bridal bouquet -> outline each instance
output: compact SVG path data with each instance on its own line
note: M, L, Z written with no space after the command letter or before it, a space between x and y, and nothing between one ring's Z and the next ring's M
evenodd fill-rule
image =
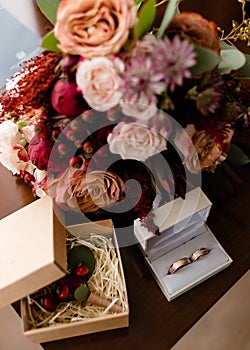
M244 10L246 1L239 0L242 6L242 23L233 23L232 31L227 35L213 22L194 12L180 12L178 0L165 0L166 10L159 27L155 27L158 4L156 0L37 0L38 5L53 25L53 29L42 41L43 52L24 64L20 71L6 84L6 90L0 98L0 162L14 174L21 175L32 187L37 196L48 194L54 198L56 203L65 209L79 211L85 215L133 213L150 225L150 213L157 194L166 200L175 196L183 196L187 190L197 185L193 182L202 171L215 171L217 165L225 160L233 140L248 128L250 115L249 96L250 58L236 47L238 40L250 45L250 22Z

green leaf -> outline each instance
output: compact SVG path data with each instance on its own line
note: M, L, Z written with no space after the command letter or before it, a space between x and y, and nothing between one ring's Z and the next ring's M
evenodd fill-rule
M50 22L51 22L54 26L56 22L56 18L57 10L58 6L61 0L36 0L37 2L37 4L40 10Z
M223 42L221 45L221 57L222 57L221 61L218 66L219 72L222 74L228 74L233 70L237 70L242 67L243 67L246 61L245 55L242 52L235 48Z
M240 73L243 74L244 77L250 78L250 55L246 54L245 55L245 63L239 70Z
M216 67L220 61L220 57L216 52L209 49L198 46L195 45L196 58L197 64L191 68L191 71L193 76L202 74L208 71L210 71Z
M89 279L93 273L95 266L95 258L92 252L88 247L84 246L76 246L69 250L68 255L68 266L70 270L70 271L74 271L75 269L84 265L88 267L89 271L89 273L84 276L85 280Z
M154 20L156 12L156 6L155 8L156 0L146 0L141 6L138 13L139 17L138 22L134 30L136 38L139 39L141 38L152 29L152 27Z
M60 51L57 46L59 42L55 37L54 34L54 30L52 30L46 35L44 37L41 43L41 46L45 49L49 50L50 51L56 52Z
M78 302L83 303L81 302L85 303L88 299L90 294L90 290L89 289L86 285L83 285L79 287L75 290L74 295L74 297Z
M176 14L179 2L181 1L179 0L169 0L169 2L164 14L163 19L158 32L158 38L161 39L167 27L174 16Z
M229 152L227 158L227 160L228 160L236 167L242 166L246 164L250 163L250 159L248 157L243 151L242 149L237 146L231 143Z
M19 121L18 123L17 121L18 130L21 131L22 131L22 128L27 126L29 123L28 121Z

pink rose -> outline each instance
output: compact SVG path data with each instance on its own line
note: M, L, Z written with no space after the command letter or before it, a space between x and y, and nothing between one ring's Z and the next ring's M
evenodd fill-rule
M128 39L130 29L135 26L137 19L137 10L134 0L62 0L59 5L57 12L57 19L55 27L55 37L60 41L59 48L64 52L89 58L102 55L103 56L113 54L119 52L123 45Z
M108 110L118 104L121 98L122 94L119 90L121 79L118 73L124 69L124 64L120 59L116 58L113 60L104 57L92 58L94 59L80 61L77 68L76 79L77 84L82 91L84 98L87 102L89 106L99 111L104 111Z
M107 140L109 144L110 152L120 154L123 159L134 159L140 161L144 161L150 157L166 149L166 140L161 134L154 130L142 125L135 123L127 123L121 122L116 125L112 132L108 136Z

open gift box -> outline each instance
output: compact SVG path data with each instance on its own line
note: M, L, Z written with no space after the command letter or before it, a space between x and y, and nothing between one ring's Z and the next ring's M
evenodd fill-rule
M34 342L39 343L118 328L129 326L129 313L126 286L121 259L114 229L111 220L79 224L66 227L55 213L53 202L51 198L46 196L35 201L1 220L1 242L2 252L0 256L1 271L0 276L0 308L21 299L21 315L23 322L24 335ZM66 245L68 235L80 245L85 242L91 242L92 234L110 242L111 247L109 252L114 256L121 290L121 299L122 311L118 313L110 312L107 308L97 312L95 316L84 317L71 322L50 322L44 326L34 327L33 317L30 310L30 295L63 277L67 272L67 252ZM86 305L78 304L80 311Z
M168 301L172 300L230 265L232 260L215 237L207 225L206 222L212 204L199 187L186 194L185 200L178 198L154 210L154 222L159 227L160 235L156 235L146 229L141 223L139 219L135 220L134 231L136 239L145 257L147 263L157 282ZM207 254L199 256L201 248L205 248ZM196 256L200 258L196 260L191 258ZM181 268L174 271L179 265Z

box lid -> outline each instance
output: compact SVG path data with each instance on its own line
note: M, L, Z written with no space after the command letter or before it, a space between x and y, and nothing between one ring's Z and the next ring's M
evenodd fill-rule
M53 208L53 201L48 195L37 200L8 216L4 218L0 221L0 240L1 244L0 265L0 307L5 306L49 284L65 275L67 268L66 239L66 230L54 213Z
M145 251L149 250L152 245L155 245L156 241L164 240L166 235L168 239L188 226L192 221L197 219L205 222L208 216L212 204L201 189L198 187L186 194L185 199L179 197L154 210L154 222L159 228L161 234L166 232L168 234L158 236L147 230L147 228L142 225L139 219L135 220L134 227L137 240Z

